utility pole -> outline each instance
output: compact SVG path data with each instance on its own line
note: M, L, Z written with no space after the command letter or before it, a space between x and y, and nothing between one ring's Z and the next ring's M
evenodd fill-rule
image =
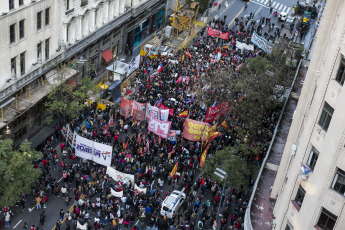
M224 180L223 188L222 191L219 204L217 214L216 221L216 225L218 225L218 216L222 215L220 213L220 208L222 203L222 199L224 192L226 184L226 182L228 174L226 172L219 168L216 168L216 171L213 173L216 175L223 180Z

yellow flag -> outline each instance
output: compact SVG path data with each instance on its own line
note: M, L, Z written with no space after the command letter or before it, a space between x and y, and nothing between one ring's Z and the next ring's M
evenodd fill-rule
M182 61L184 61L184 56L185 58L184 54L182 57Z
M146 52L145 51L141 49L140 52L140 56L144 56L148 53Z

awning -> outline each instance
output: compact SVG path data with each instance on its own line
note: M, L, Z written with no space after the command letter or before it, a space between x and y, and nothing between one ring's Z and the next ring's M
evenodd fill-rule
M111 62L109 61L112 60L113 55L111 51L109 50L111 49L109 49L105 50L102 54L102 56L107 63Z
M50 136L55 132L55 129L51 127L43 127L39 132L30 139L29 138L29 142L31 142L31 149L34 149L43 142Z

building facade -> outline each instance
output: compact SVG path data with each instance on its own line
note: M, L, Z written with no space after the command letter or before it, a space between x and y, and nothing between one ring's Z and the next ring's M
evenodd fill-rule
M275 201L273 212L273 229L295 230L316 229L344 229L345 223L345 117L345 91L344 87L345 73L345 0L340 0L327 1L315 38L316 43L298 104L295 111L283 154L274 184L272 188L270 198Z
M0 101L1 109L0 130L4 130L8 124L12 132L12 137L18 142L33 135L42 125L44 120L42 114L43 100L49 91L50 86L67 79L78 83L82 76L94 76L102 74L113 59L123 57L131 53L132 48L138 47L165 24L167 0L4 0L0 7L0 26L3 31L9 31L9 33L1 33L1 43L0 66L2 70L0 74ZM67 70L63 77L57 75L62 65L66 66Z

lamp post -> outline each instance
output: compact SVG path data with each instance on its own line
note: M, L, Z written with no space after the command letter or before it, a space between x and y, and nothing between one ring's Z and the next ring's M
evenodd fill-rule
M220 216L220 209L222 201L222 196L223 198L224 191L226 184L226 182L228 174L226 172L219 168L216 168L216 171L213 173L216 175L223 180L224 180L224 183L222 191L220 200L217 213L216 222L216 226L218 223L218 216Z

